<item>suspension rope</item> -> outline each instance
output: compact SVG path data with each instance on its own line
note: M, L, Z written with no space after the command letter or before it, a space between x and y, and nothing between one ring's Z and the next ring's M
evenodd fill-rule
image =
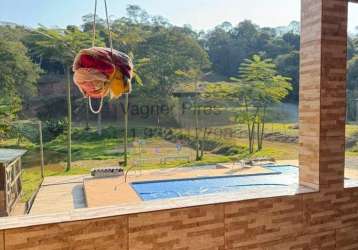
M109 40L110 44L111 54L113 54L113 47L112 34L110 24L109 18L107 5L107 1L105 0L104 1L105 7L106 19L108 32L109 36Z
M88 97L88 102L90 109L93 114L99 114L102 110L104 101L104 97L101 97L100 104L98 108L98 110L94 110L92 105L92 101L91 97Z
M92 47L95 47L96 35L96 24L97 8L97 0L95 0L94 14L93 19L93 34Z
M108 1L104 0L106 17L106 21L109 39L110 46L111 52L111 58L113 61L113 46L112 35L109 18L108 11L107 2ZM93 32L92 47L95 47L96 39L96 25L97 5L97 0L95 0L94 12L93 23ZM102 95L100 102L100 104L97 110L94 110L92 103L91 97L88 97L88 102L90 109L93 114L98 114L102 111L104 100L104 96ZM105 86L104 82L102 87L104 90L104 84Z

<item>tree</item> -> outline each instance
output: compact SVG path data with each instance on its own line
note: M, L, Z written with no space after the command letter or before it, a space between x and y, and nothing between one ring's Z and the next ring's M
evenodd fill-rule
M71 170L71 138L72 116L71 93L71 68L74 57L81 49L91 47L92 35L81 31L76 26L69 26L66 30L58 29L48 29L45 27L41 27L36 31L32 35L29 39L32 41L32 52L35 57L46 57L53 61L59 62L63 67L63 71L65 72L67 84L66 86L67 106L67 162L66 171Z
M347 78L348 76L347 88L347 100L348 98L347 105L347 111L348 119L351 120L357 120L357 116L358 112L357 108L358 90L358 56L354 56L351 60L348 61L348 71Z
M351 60L348 61L348 84L347 88L350 90L358 89L358 56L354 56Z
M38 65L34 64L27 55L27 50L21 42L17 41L12 41L11 37L5 36L0 41L0 60L7 63L0 63L0 94L1 92L0 101L0 134L4 134L10 122L14 120L23 107L37 91L37 81L39 78L41 71Z
M347 48L347 59L350 60L357 54L357 40L351 37L348 37Z
M177 84L181 81L181 77L176 73L180 71L185 72L193 71L197 70L201 71L210 66L207 53L202 49L197 41L191 37L187 35L169 28L151 34L144 42L139 45L138 52L141 58L145 58L151 62L142 66L138 71L145 83L141 91L141 95L150 93L151 98L155 99L160 103L168 103L172 97L173 90ZM160 127L160 111L157 114L157 126Z
M279 55L274 61L277 67L278 72L282 75L289 76L291 79L293 91L292 90L286 99L287 101L295 103L298 103L299 99L299 62L300 58L299 51L293 51L287 54Z
M134 77L133 82L140 86L142 85L142 80L137 73L137 69L146 64L148 60L144 58L142 59L134 60L134 53L139 43L143 41L143 36L140 26L137 24L133 24L131 19L129 22L123 20L118 20L114 22L112 27L114 39L113 44L127 52L136 66L136 69L134 69ZM124 166L128 166L128 120L129 94L125 94L124 97L124 141ZM127 8L128 15L131 16L131 8Z
M263 149L263 141L266 119L268 108L273 105L282 101L289 93L292 89L290 82L290 78L285 77L278 74L276 68L271 59L262 59L259 55L254 55L251 59L247 59L241 65L239 69L239 77L231 77L232 83L212 84L207 88L206 93L209 98L213 98L221 100L231 101L232 105L238 105L240 108L234 119L239 123L244 123L247 129L248 145L249 152L253 153L255 149L255 141L257 144L257 150Z
M291 49L298 51L300 48L300 35L292 32L285 33L282 37L283 40L293 48Z
M127 14L128 18L122 18L114 21L112 26L114 41L114 46L119 48L136 58L135 62L136 68L136 76L135 82L145 82L145 85L140 88L140 93L137 89L137 85L134 86L133 95L149 95L158 102L165 104L170 102L172 92L175 85L179 82L181 77L176 72L186 73L192 70L202 70L210 64L207 55L195 38L196 33L189 27L180 28L171 26L165 19L156 17L150 17L147 12L143 10L138 6L130 5L127 9ZM125 95L125 106L124 113L125 127L127 127L128 112L126 108L128 103L128 95ZM157 126L159 129L161 122L160 111L156 113ZM138 79L139 74L144 79ZM125 138L128 130L125 129ZM127 143L125 139L125 151ZM125 152L125 163L127 162Z
M244 106L241 116L245 122L248 128L249 148L250 153L253 153L254 149L254 138L256 132L257 144L257 149L261 150L263 146L263 139L267 112L267 108L274 104L281 102L289 93L292 89L290 81L291 79L277 74L276 66L273 64L271 59L262 59L259 55L255 55L250 59L246 59L244 63L241 65L239 70L240 74L239 78L233 78L231 79L239 84L239 94Z
M36 66L27 55L27 50L21 42L10 41L3 39L5 40L0 40L0 58L4 63L0 64L0 89L3 97L6 95L19 98L21 102L24 101L31 97L36 93L37 89L37 81L40 75L41 71L37 64Z
M148 23L150 18L148 13L139 6L137 5L128 5L127 9L127 14L129 18L129 20L136 24L141 23L141 24L146 23Z
M82 21L83 23L81 26L83 31L86 32L92 32L93 28L94 14L87 14L82 17ZM96 15L96 29L99 33L99 36L103 36L105 34L106 25L105 20ZM104 33L102 33L103 31Z
M207 34L204 44L208 51L211 60L213 64L213 68L215 72L228 77L236 74L240 64L244 62L245 59L250 57L254 54L264 54L269 57L276 57L282 50L287 51L288 45L280 38L276 37L275 30L268 28L261 28L248 20L239 23L237 26L233 27L228 23L224 23L218 26L212 31Z
M290 28L283 32L273 28L262 28L247 20L239 23L237 26L230 26L229 22L218 26L213 30L208 32L204 38L203 45L207 50L212 64L212 68L215 73L222 75L228 78L237 74L237 70L246 58L250 58L255 54L259 55L264 58L272 58L278 66L279 74L287 75L293 79L294 90L287 100L298 103L298 78L299 58L300 36L296 31L297 23L292 23ZM285 62L289 62L289 68L286 68Z
M195 92L194 101L194 125L195 129L196 153L196 159L197 161L202 160L204 153L203 144L203 140L205 140L206 133L205 129L203 139L200 143L199 134L199 105L198 105L200 94L198 82L201 77L202 72L198 69L196 70L189 70L188 72L178 71L177 70L177 75L183 78L183 79L190 80L194 81L194 94ZM200 152L201 149L201 154Z
M236 44L236 42L232 35L223 28L219 26L215 28L215 30L211 32L206 35L205 43L204 43L207 48L210 59L212 63L213 70L217 73L222 75L227 76L233 75L236 71L239 65L240 60L245 57L243 55L243 50L240 50Z
M12 121L15 120L17 113L20 112L21 108L21 104L19 99L12 96L5 95L0 97L0 140L6 136L9 130Z

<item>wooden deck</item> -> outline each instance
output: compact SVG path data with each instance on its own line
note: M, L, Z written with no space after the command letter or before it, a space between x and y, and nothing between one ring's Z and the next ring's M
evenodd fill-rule
M58 213L70 211L74 209L82 208L86 207L83 189L83 179L87 176L60 176L58 177L46 177L38 193L30 212L30 215L36 215L52 213Z

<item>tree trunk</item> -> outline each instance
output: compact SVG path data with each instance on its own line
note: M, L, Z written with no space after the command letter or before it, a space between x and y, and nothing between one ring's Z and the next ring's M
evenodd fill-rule
M250 141L249 152L252 153L254 152L254 147L255 139L254 141L255 135L255 122L252 122L251 129L250 127L251 131L250 136L251 134L251 136L249 140Z
M259 146L259 150L262 150L263 146L264 133L265 123L264 122L262 123L261 132L260 141Z
M205 144L206 136L207 132L207 128L204 128L203 137L201 143L201 150L200 157L202 160L204 156Z
M44 170L44 153L43 140L42 123L43 122L39 121L38 126L39 134L40 150L41 169L41 178L43 179L45 175Z
M249 121L247 121L248 136L249 146L249 153L251 153L251 122Z
M89 122L89 107L87 101L89 99L83 99L85 100L86 114L85 119L86 125L85 129L88 130L90 129Z
M196 161L199 161L200 159L199 151L200 149L199 137L199 133L198 128L195 128L195 132L196 148Z
M67 66L65 69L67 77L67 113L68 118L67 131L67 162L66 171L69 171L71 168L72 155L71 154L71 147L72 121L72 114L71 95L71 81L70 70Z
M199 142L199 126L198 109L197 100L197 96L195 96L194 110L195 120L195 131L196 147L196 161L199 161L200 159L199 151L200 147ZM197 82L196 84L196 90L197 88Z
M265 127L265 123L266 111L266 107L264 107L263 112L263 114L261 120L261 127L260 136L259 136L260 138L258 142L258 149L261 150L262 150L263 146L264 133Z
M100 113L102 112L98 113L97 118L97 133L100 137L102 134L102 113Z
M17 139L17 143L16 143L19 148L22 138L22 137L20 133L18 133Z
M161 128L160 127L160 115L158 110L157 115L157 129Z
M260 136L261 134L260 129L261 125L261 121L259 120L257 123L257 151L261 150L260 149Z
M122 102L118 101L116 109L116 119L118 123L119 123L121 119L120 120L121 114L121 103Z
M249 153L253 153L254 152L255 136L255 122L253 118L252 122L250 121L248 122L249 138Z
M246 118L246 122L248 133L249 152L249 154L253 153L253 136L254 122L252 122L252 125L249 115L249 109L248 104L246 98L244 98L244 102L245 110L247 116Z
M125 94L125 102L124 119L124 166L127 166L128 164L128 129L128 109L129 95L127 94Z
M258 151L262 150L263 138L264 124L261 120L257 125L258 126L257 129L257 151Z

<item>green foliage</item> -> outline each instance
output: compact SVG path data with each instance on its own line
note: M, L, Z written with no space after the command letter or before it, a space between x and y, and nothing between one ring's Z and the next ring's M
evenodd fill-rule
M170 29L163 29L158 32L153 32L144 42L139 45L138 52L142 55L141 57L149 59L149 63L139 69L139 73L145 83L144 85L145 89L140 91L151 92L160 98L164 96L169 96L173 90L173 86L179 82L181 78L177 73L182 72L188 73L193 71L200 72L209 66L209 62L207 54L193 38L186 35L180 31L169 28Z
M348 37L347 56L348 60L350 60L356 55L358 51L357 50L358 41L357 37L353 38L354 37Z
M277 74L276 66L272 62L270 59L261 59L259 55L255 55L250 59L246 59L244 63L240 67L240 78L231 78L239 84L239 93L240 97L247 100L250 106L257 107L266 107L273 104L278 103L286 97L292 89L290 81L292 79Z
M43 26L33 32L27 39L31 54L35 58L46 58L48 61L62 64L64 66L71 66L75 55L82 49L87 48L92 46L92 34L90 33L83 32L74 26L69 26L65 29L50 29ZM99 46L103 44L99 38L98 45Z
M123 136L124 131L114 127L109 127L103 128L100 136L96 130L74 129L72 135L72 143L71 147L72 153L72 157L73 161L90 160L101 160L116 159L119 157L123 156L123 153L118 151L118 146L123 145L123 141L120 136ZM65 154L67 150L66 142L67 138L66 134L61 134L55 139L51 141L45 145L45 149L61 154Z
M289 93L292 89L290 81L291 79L277 74L276 66L274 65L270 59L261 59L259 55L255 55L250 59L246 59L244 63L240 66L240 74L239 78L231 78L239 84L239 98L243 100L244 110L243 112L239 113L237 119L247 124L248 130L249 148L249 152L253 154L254 148L254 138L257 137L257 149L261 150L263 146L263 140L265 124L266 122L267 108L282 101Z
M300 56L298 51L293 51L287 54L279 55L275 60L275 64L277 65L277 69L278 71L281 75L290 76L290 77L292 81L292 90L289 95L287 99L287 100L291 102L298 103L299 97L299 58Z
M43 123L43 138L44 142L48 142L54 139L65 132L66 126L66 121L64 120L48 120Z
M12 35L8 28L0 27L0 59L2 62L0 65L0 94L1 92L0 101L0 137L5 136L11 122L15 119L17 114L22 110L22 106L27 104L30 98L35 95L37 90L36 85L38 79L41 72L40 68L36 64L32 63L28 56L26 47L16 39L21 35L15 32Z
M66 114L67 109L65 103L66 105L66 98L62 95L58 95L60 96L56 96L42 97L38 98L41 103L41 106L37 108L37 117L41 120L45 120L43 121L50 120L58 120L63 118ZM74 109L74 113L78 110Z
M33 63L31 61L27 56L27 49L19 42L10 41L6 40L0 40L0 58L3 63L0 64L0 90L3 96L11 97L15 98L17 97L22 99L32 97L36 92L36 84L39 77L40 71L39 67Z
M137 5L128 5L127 9L127 13L130 21L137 24L142 23L140 24L147 23L148 23L150 17L148 13L139 6Z
M12 121L16 119L16 115L21 109L21 105L20 98L18 97L14 97L6 96L7 95L0 97L0 139L5 138L9 132L10 126Z
M58 62L62 66L67 79L66 91L67 97L67 150L68 154L67 163L67 170L71 169L71 138L72 116L71 91L71 75L70 70L74 57L81 49L90 47L92 44L91 39L93 36L89 33L82 32L75 26L68 26L66 30L54 29L48 29L44 27L40 27L29 39L32 43L32 52L34 57L46 57L50 61Z
M258 150L262 150L262 146L264 131L264 127L268 110L272 105L279 103L287 96L292 89L290 81L291 79L278 74L277 71L276 66L271 59L262 59L259 55L255 55L250 59L246 59L244 63L241 64L239 71L239 77L231 77L232 83L220 84L221 85L212 84L207 87L206 92L207 98L223 99L235 102L242 106L234 119L239 123L243 123L247 125L249 148L249 152L253 154L254 148L254 138L257 137Z
M16 138L17 140L17 145L19 146L22 142L25 139L30 142L34 144L38 144L39 142L39 133L38 124L25 121L24 122L20 121L12 124L9 130L8 136L12 138Z
M348 120L353 121L357 121L358 109L357 111L358 87L358 57L357 55L353 57L348 61L348 76L347 74L348 79L348 83L347 90L348 88L347 95L347 110Z
M215 72L223 75L229 77L236 74L239 67L245 60L255 54L259 54L269 58L275 58L279 55L286 54L294 50L298 50L299 46L299 35L289 33L282 36L277 35L275 29L265 28L261 28L254 24L250 21L246 20L234 26L227 22L218 26L213 30L207 33L204 42L205 47L208 48L208 52Z
M348 62L348 86L347 86L349 90L353 90L358 88L358 55L356 56L355 56L350 60Z
M218 154L224 155L227 156L231 156L241 154L244 152L248 151L247 150L246 148L236 145L224 145L220 147L219 147L213 151L213 153Z
M109 126L104 128L103 127L101 135L98 134L97 131L93 130L79 129L75 129L72 136L74 140L86 142L96 141L100 140L111 139L121 138L119 137L123 135L123 130L113 126Z

